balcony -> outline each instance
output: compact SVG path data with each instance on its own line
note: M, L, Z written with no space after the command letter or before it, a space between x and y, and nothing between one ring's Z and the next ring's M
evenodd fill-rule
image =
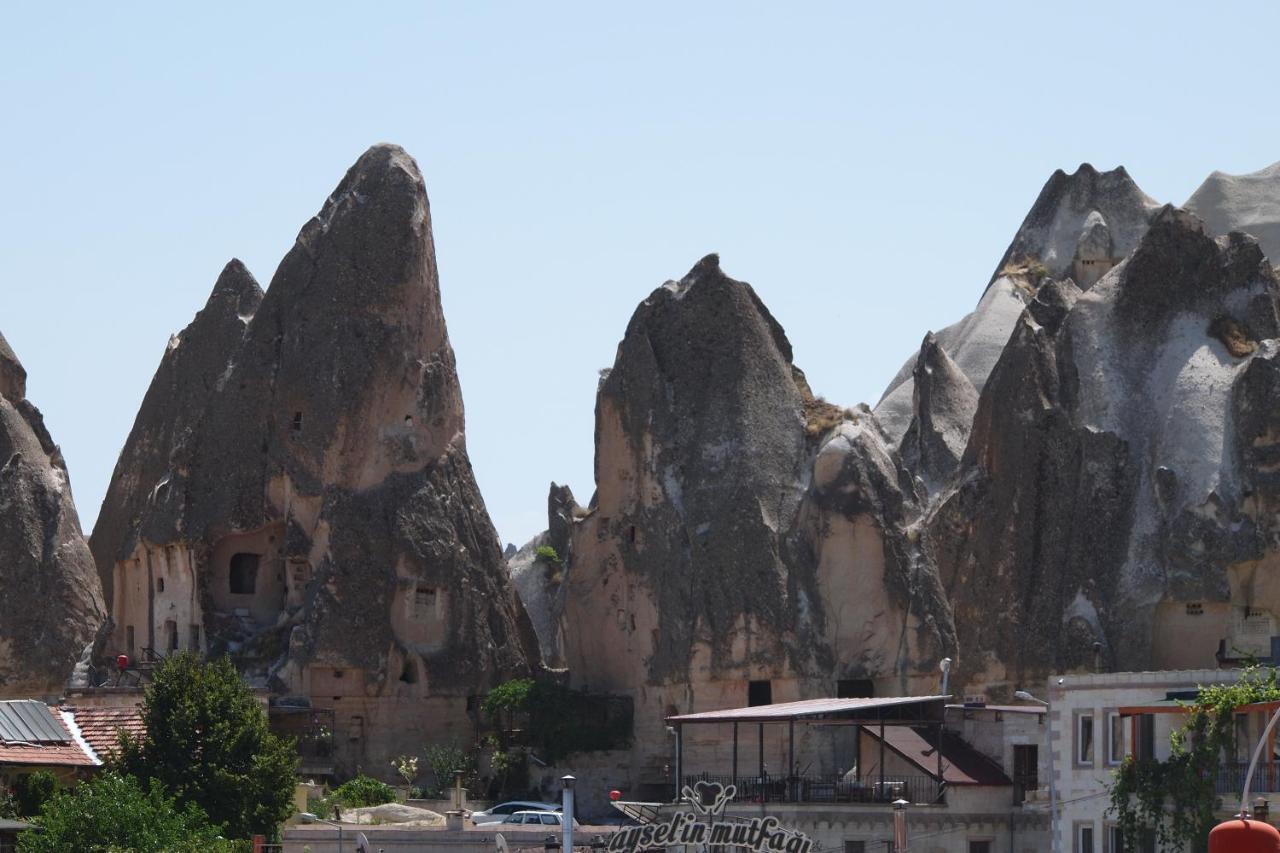
M1218 768L1215 779L1215 792L1220 795L1238 795L1242 792L1244 781L1248 771L1248 762L1228 762ZM1252 794L1280 793L1280 762L1260 762L1255 769L1250 786Z

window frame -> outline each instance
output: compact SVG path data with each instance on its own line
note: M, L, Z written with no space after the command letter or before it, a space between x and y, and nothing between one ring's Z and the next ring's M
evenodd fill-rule
M1091 709L1087 711L1078 711L1074 714L1073 725L1073 767L1096 767L1097 745L1095 711ZM1089 728L1088 751L1087 757L1082 757L1084 750L1084 742L1083 731L1086 720Z
M1104 710L1103 717L1105 721L1104 727L1106 738L1104 759L1107 766L1118 766L1123 763L1126 754L1125 745L1125 718L1121 716L1117 709L1111 708ZM1114 753L1116 731L1112 727L1118 727L1119 739L1119 754Z
M1073 826L1073 853L1101 853L1097 848L1097 832L1095 823L1091 821L1076 821ZM1090 835L1088 848L1083 844L1083 835L1087 830Z

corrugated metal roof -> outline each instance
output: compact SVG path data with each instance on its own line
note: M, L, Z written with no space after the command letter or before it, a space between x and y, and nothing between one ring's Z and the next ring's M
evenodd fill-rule
M668 717L668 722L688 723L697 722L770 721L874 710L911 704L943 702L951 697L944 695L929 696L838 699L825 698L695 713Z
M949 733L942 738L943 779L949 784L964 785L1010 786L1012 782L997 764L957 736ZM900 755L933 778L938 778L938 733L921 727L892 726L885 729L884 742ZM868 727L867 732L873 739L879 739L878 732Z
M45 703L33 700L12 700L0 702L0 741L11 743L67 743L70 738L65 728L55 719L51 710Z

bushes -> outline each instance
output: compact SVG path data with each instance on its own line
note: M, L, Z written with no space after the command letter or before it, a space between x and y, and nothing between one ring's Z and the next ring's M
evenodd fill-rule
M358 775L335 789L328 797L328 802L352 808L358 808L379 805L397 801L395 790L389 785L366 775Z
M19 814L28 817L37 815L46 801L50 799L58 787L56 777L50 772L46 770L39 770L20 777L14 783L14 796Z
M101 851L132 850L143 851L160 850L193 853L197 851L233 851L236 846L219 838L220 827L210 824L204 812L192 803L183 808L165 793L159 782L153 780L146 791L134 777L106 773L71 790L55 793L44 805L38 816L40 831L25 832L19 837L19 853L62 853L66 851L84 851L90 853Z
M525 678L505 682L489 693L481 708L504 731L513 727L513 717L518 714L527 718L527 730L537 738L528 745L540 750L542 760L553 763L572 753L615 749L630 746L633 724L633 706L628 698L573 690L556 683Z

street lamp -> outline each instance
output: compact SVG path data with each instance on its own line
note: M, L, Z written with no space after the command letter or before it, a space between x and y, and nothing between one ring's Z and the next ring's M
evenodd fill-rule
M322 823L338 828L338 853L342 853L343 849L343 828L341 824L318 817L316 814L308 812L299 813L299 818L302 823L307 824Z
M1054 757L1054 748L1052 738L1052 721L1050 720L1048 729L1049 733L1047 740L1049 762L1050 814L1051 848L1052 853L1058 853L1060 846L1058 834L1058 825L1057 802ZM1050 706L1049 702L1038 698L1024 690L1018 690L1013 694L1017 700L1033 702L1043 705L1048 713Z

